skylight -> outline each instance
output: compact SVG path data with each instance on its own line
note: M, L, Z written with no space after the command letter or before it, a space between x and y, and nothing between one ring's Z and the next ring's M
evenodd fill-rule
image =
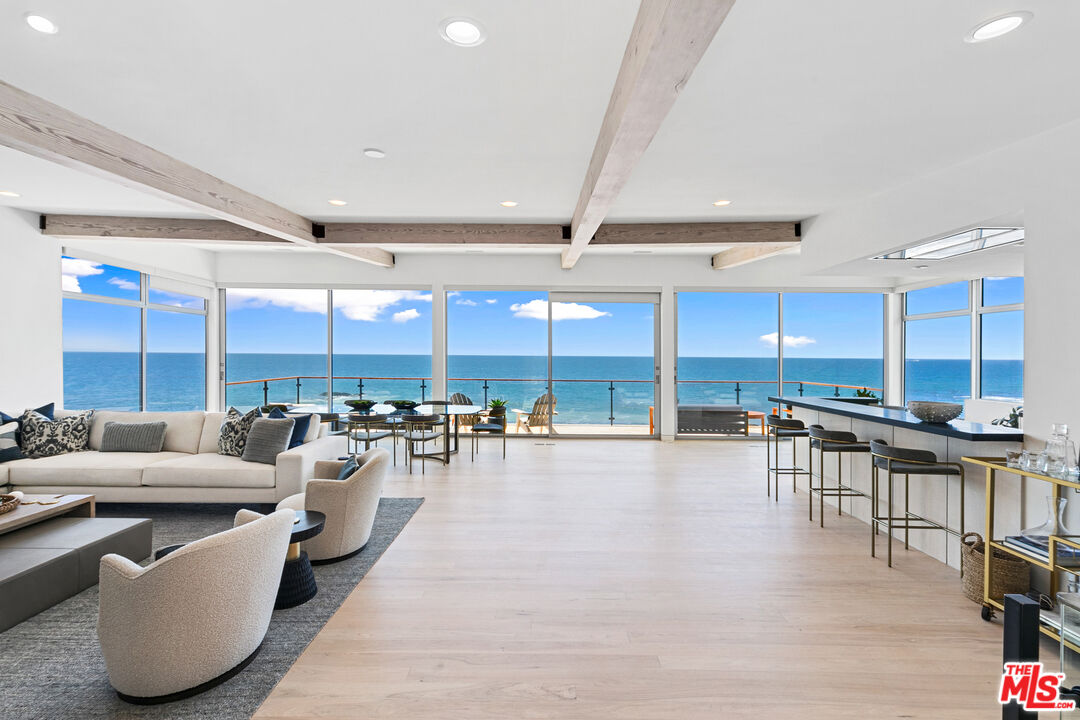
M1021 243L1024 239L1024 228L1014 228L992 227L994 228L975 228L931 241L923 242L911 247L876 257L873 259L904 260L941 260L995 247Z

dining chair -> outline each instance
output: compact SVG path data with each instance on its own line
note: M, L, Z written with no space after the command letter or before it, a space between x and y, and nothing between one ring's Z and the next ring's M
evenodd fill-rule
M418 414L403 416L405 431L402 437L405 438L410 475L413 469L416 442L421 444L422 448L428 442L438 439L443 434L435 428L443 421L443 416L435 414L424 415ZM422 466L422 474L424 474L426 453L421 452Z
M348 415L348 438L352 447L351 454L356 455L360 453L360 443L364 443L364 451L370 450L372 443L376 443L380 440L394 435L392 426L387 425L387 414L373 414L363 415L352 413ZM393 455L396 464L396 437L394 437L393 448Z
M499 433L502 437L502 458L506 459L506 423L507 419L505 413L499 415L495 415L488 413L483 419L472 424L470 429L471 451L471 457L474 462L479 446L479 438L480 434L485 433L490 435Z

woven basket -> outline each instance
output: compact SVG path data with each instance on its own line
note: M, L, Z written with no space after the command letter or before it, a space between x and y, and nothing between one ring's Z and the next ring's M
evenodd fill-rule
M6 494L0 494L0 515L14 510L19 504L19 499L16 495Z
M1001 603L1005 594L1025 594L1030 588L1030 571L1029 564L1023 560L997 549L993 549L993 575L991 579L989 597ZM985 547L983 538L977 533L969 532L962 536L961 541L962 583L964 595L975 602L983 604Z

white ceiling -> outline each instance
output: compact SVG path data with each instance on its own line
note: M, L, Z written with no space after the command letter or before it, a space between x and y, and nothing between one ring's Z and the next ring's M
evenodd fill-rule
M509 2L497 0L324 0L318 3L270 0L77 3L63 0L11 0L0 7L1 78L315 220L390 220L569 221L637 8L636 0ZM803 219L1080 117L1080 47L1071 35L1080 24L1080 2L1024 0L1016 7L992 0L886 2L882 0L739 0L609 216L617 221ZM177 205L0 149L0 186L24 195L1 203L36 211L163 215L189 214ZM966 45L961 36L979 21L1018 7L1034 11L1035 20L1017 32L988 44ZM478 18L487 28L489 39L478 48L455 48L438 37L438 21L457 14ZM62 30L50 37L29 30L21 16L30 9L55 19ZM373 145L389 153L383 161L364 158L362 149ZM350 201L343 209L327 205L331 196ZM727 209L710 205L718 197L735 200ZM496 204L506 198L521 203L512 210Z

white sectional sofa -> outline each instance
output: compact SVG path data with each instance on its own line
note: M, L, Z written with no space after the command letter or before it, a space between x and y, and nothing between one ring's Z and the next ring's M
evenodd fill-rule
M327 427L313 418L303 444L279 454L275 465L242 461L239 457L219 455L217 451L218 431L225 413L215 412L141 412L97 411L92 420L88 451L34 459L23 459L0 463L0 486L9 484L26 493L93 493L100 502L256 502L275 503L304 489L304 483L314 475L315 463L320 460L333 460L345 454L347 448L344 436L327 436ZM105 423L110 421L129 423L166 421L167 425L163 449L160 453L99 452ZM62 417L71 411L57 410L56 417Z

